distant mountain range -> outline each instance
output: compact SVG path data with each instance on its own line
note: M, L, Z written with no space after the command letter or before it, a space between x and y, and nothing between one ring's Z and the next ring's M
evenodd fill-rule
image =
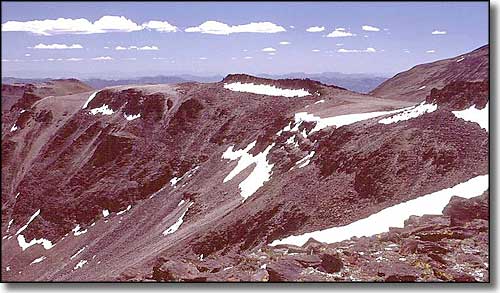
M321 82L328 85L333 85L345 88L349 90L361 93L367 93L374 89L389 78L387 77L379 76L368 74L349 74L337 72L333 72L315 73L311 74L300 72L292 73L280 75L275 75L261 74L256 76L275 79L296 78L307 78Z
M291 73L279 75L261 74L255 76L274 79L297 78L307 78L318 81L328 85L336 85L356 92L365 93L369 92L385 81L387 77L378 76L367 74L350 74L335 72L316 73L311 74L301 72ZM223 75L205 76L200 76L183 74L181 75L172 75L167 76L163 75L140 77L132 79L105 79L97 78L83 79L82 81L96 89L100 89L111 86L131 84L170 84L186 82L216 82L223 79ZM13 77L3 77L1 83L30 83L45 82L52 79L25 79Z

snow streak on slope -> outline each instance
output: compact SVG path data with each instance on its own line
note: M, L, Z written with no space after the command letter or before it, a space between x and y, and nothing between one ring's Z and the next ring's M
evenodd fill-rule
M30 265L34 264L39 263L46 259L46 256L41 256L41 257L34 259L30 264Z
M18 129L17 124L16 126L15 124L11 127L10 132L13 132L17 130Z
M361 121L384 115L396 113L406 110L410 108L405 108L389 111L383 111L363 113L350 114L331 117L326 118L322 118L306 112L300 112L295 114L295 123L310 122L316 122L315 127L311 130L309 134L313 133L320 130L330 126L334 126L339 127L355 123Z
M344 226L325 229L296 236L291 236L281 240L274 240L271 245L290 244L301 246L310 238L323 242L332 243L349 239L354 236L358 237L374 235L388 231L390 227L404 227L404 221L413 215L417 216L421 216L425 214L442 214L442 211L449 202L452 196L458 195L465 198L471 198L480 195L489 188L488 181L488 175L481 175L454 186L407 201L385 209L368 217Z
M186 209L181 215L176 222L163 232L164 237L165 236L173 233L178 230L183 222L183 219L185 215L193 203L191 202Z
M488 114L489 112L488 108L489 104L488 102L485 107L482 109L477 109L474 105L467 109L459 111L452 111L452 112L455 116L464 120L477 123L479 126L487 131L489 131L489 118Z
M237 165L225 178L222 182L226 182L232 179L238 174L249 166L255 163L255 166L250 175L239 184L241 191L241 195L245 200L249 197L268 181L271 175L271 171L274 164L269 164L267 160L267 156L275 144L274 143L270 145L262 152L254 156L248 153L256 144L256 140L243 149L244 150L233 151L233 146L231 146L223 153L222 158L225 159L234 160L239 159Z
M90 95L85 103L82 108L83 109L87 108L88 104L91 102L98 92L99 91L95 92Z
M418 117L426 113L430 113L435 111L437 109L437 105L433 104L426 104L425 101L418 105L411 107L407 109L402 112L390 117L379 120L378 122L382 124L389 124L407 120Z
M296 97L302 97L310 95L310 93L304 89L287 89L279 88L275 86L262 84L246 83L237 82L235 83L224 84L224 88L234 91L243 92L253 93L257 94L273 96Z

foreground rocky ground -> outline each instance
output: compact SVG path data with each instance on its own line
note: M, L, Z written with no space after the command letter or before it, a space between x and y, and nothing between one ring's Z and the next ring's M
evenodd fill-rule
M388 232L368 237L356 238L332 244L326 244L311 239L301 247L290 245L266 246L243 256L229 255L220 255L204 259L170 259L160 258L152 273L146 276L136 275L132 272L122 274L121 281L241 281L264 282L292 281L317 282L325 281L332 282L370 281L403 282L489 282L488 225L489 214L488 203L488 192L481 196L470 199L454 196L441 215L428 215L421 217L412 217L407 220L404 228L394 228Z

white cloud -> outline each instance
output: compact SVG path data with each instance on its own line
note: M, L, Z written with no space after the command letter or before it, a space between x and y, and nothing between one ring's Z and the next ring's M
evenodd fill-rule
M207 34L228 35L234 33L274 33L283 32L287 31L283 27L270 22L253 22L248 24L231 26L227 24L216 21L206 21L199 26L186 28L184 32L195 32Z
M268 48L264 48L260 51L267 52L274 52L278 51L276 49L271 47L266 47Z
M295 26L291 25L290 24L289 28L294 29L295 29Z
M406 49L404 49L402 50L406 53L410 53L410 50Z
M98 57L92 58L92 60L100 61L104 61L113 60L113 58L108 56L102 56Z
M313 49L312 52L320 52L320 50L318 49Z
M375 32L381 31L380 30L380 28L374 26L368 25L363 25L362 28L362 30L366 31Z
M41 43L31 48L34 49L82 49L83 47L82 45L78 44L67 45L65 44L50 44L48 45ZM27 47L30 48L32 47Z
M363 50L353 49L346 49L342 48L337 50L337 52L342 53L374 53L378 51L374 48L369 47L369 48Z
M307 28L306 31L309 32L315 33L316 32L321 32L325 30L325 27L324 26L318 27L320 26L314 26Z
M89 34L115 32L130 32L142 30L144 28L129 19L122 16L104 16L93 23L84 18L75 19L65 18L39 20L23 21L8 21L2 25L2 31L19 32L30 32L35 34L48 36L64 34Z
M427 50L426 53L434 53L437 51L433 50Z
M291 43L287 41L282 41L278 43L281 45L290 45Z
M271 52L267 54L273 56L277 54L275 52Z
M252 59L254 57L249 56L245 56L244 59Z
M178 28L167 21L157 21L153 20L142 24L142 27L150 30L154 30L160 32L177 32Z
M109 49L109 47L107 46L105 46L104 49Z
M31 54L27 53L23 55L27 57L31 56Z
M146 51L155 50L153 51L159 50L159 47L155 46L145 46L141 47L138 47L137 50L148 50Z
M78 61L82 61L84 59L80 58L69 58L65 60L68 61L74 61L74 62Z
M434 35L443 35L447 34L447 31L433 30L431 34Z
M200 60L206 60L209 58L205 57L199 57Z
M327 37L335 38L340 37L349 37L356 36L356 34L354 34L345 30L345 28L338 28L336 29L327 35Z
M153 51L159 50L159 47L155 46L142 46L144 47L133 46L125 47L121 46L117 46L116 48L115 46L115 50L144 50L148 51L155 50Z
M336 46L343 46L345 44L339 43L337 43Z

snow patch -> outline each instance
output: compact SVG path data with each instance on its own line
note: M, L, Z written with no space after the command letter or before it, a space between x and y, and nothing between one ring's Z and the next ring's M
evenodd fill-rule
M86 263L87 265L87 260L81 260L75 265L74 270L76 270L83 267Z
M105 209L102 211L103 217L108 217L110 213L109 210Z
M310 162L310 159L314 156L315 152L316 151L311 151L309 154L300 160L296 162L296 165L300 165L297 167L300 168L307 166Z
M479 126L487 131L489 131L489 114L488 116L489 110L488 111L489 106L488 102L485 107L482 109L477 109L474 105L467 109L459 111L452 111L453 114L458 118L460 118L466 121L473 122L474 122L480 125Z
M237 83L224 84L224 88L234 91L241 92L245 92L273 96L296 97L302 97L306 96L311 95L309 92L304 89L287 89L279 88L275 86L271 85L261 84L247 83L235 82Z
M186 209L181 215L175 223L165 230L162 234L165 236L173 233L178 230L183 222L183 219L185 215L189 209L189 207L191 207L193 203L190 203Z
M99 91L92 93L88 98L84 105L83 105L82 109L86 109L88 106L88 105L93 99L97 94Z
M140 113L135 115L128 115L124 113L125 114L123 114L126 119L126 120L131 121L133 120L141 117L141 114Z
M419 87L418 90L421 90L426 88L425 84L424 86Z
M119 215L123 214L131 209L131 205L128 205L126 209L121 211L117 212L117 215Z
M313 104L318 104L323 103L326 101L322 99L322 100L317 101Z
M175 188L176 188L177 183L184 179L185 177L189 178L198 170L200 166L196 166L196 167L188 171L183 175L180 177L173 177L170 181L171 186Z
M489 188L488 175L481 175L451 187L425 195L415 199L407 201L385 209L379 212L345 226L329 228L296 236L291 236L280 240L276 240L271 243L272 246L283 244L291 244L301 246L310 238L323 242L332 243L347 240L354 236L358 237L369 236L389 231L389 227L404 227L404 221L412 215L419 216L426 214L442 214L442 211L449 202L452 196L457 195L464 198L471 198L480 195Z
M86 249L85 245L84 247L83 247L70 257L70 260L73 259Z
M420 103L420 104L413 107L407 109L402 112L390 117L379 120L378 122L382 124L389 124L408 120L414 118L416 118L426 113L430 113L435 111L437 109L437 105L433 104L427 104L424 102Z
M46 256L41 256L41 257L34 259L30 264L30 265L34 264L39 263L46 259Z
M105 104L98 108L91 109L90 112L93 115L97 115L95 114L101 113L103 115L110 115L114 113L114 111L108 107L109 106Z
M17 124L16 126L15 124L11 127L10 132L13 132L17 130L18 129Z
M12 224L13 224L14 219L11 219L8 223L7 230L6 228L6 233L8 233Z
M466 58L462 57L458 59L457 58L456 63L458 63L464 60Z
M40 209L38 209L30 218L27 223L18 230L15 235L18 235L25 230L28 226L40 213Z
M74 235L77 236L81 235L87 232L87 229L83 230L80 230L81 228L79 224L77 224L77 226L73 229L72 230L73 233L74 231Z
M270 178L272 169L275 164L269 164L267 160L267 156L275 144L274 143L270 145L263 151L255 156L248 153L256 144L256 140L243 149L244 150L233 151L233 146L231 146L226 150L222 156L222 158L232 160L239 159L237 165L223 180L224 183L232 179L242 171L251 165L256 164L249 176L240 183L239 185L243 199L244 201L249 197L268 181Z
M33 239L29 242L26 242L24 235L20 234L22 235L18 235L17 239L19 245L22 249L24 251L28 248L36 244L41 244L46 250L51 249L54 245L50 242L52 241L43 238L39 239Z

